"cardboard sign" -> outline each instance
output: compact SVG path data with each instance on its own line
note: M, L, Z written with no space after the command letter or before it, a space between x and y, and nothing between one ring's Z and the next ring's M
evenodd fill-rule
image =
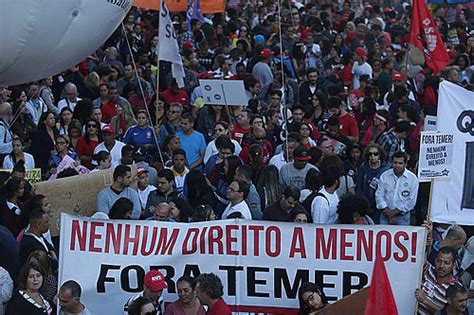
M242 80L199 80L201 87L204 103L208 105L228 105L243 106L247 105L248 101L247 94L246 96L244 85Z
M96 212L96 207L97 195L99 191L111 185L113 181L113 167L111 169L96 171L86 174L64 178L40 182L36 184L36 193L45 195L52 206L52 210L49 216L51 236L58 236L60 229L60 221L61 213L66 213L84 216L90 216ZM136 165L132 165L132 177L136 172Z
M435 179L447 179L450 177L453 158L453 144L454 138L453 134L432 132L421 132L419 163L418 172L418 177L420 181L425 181Z
M178 299L176 280L184 275L196 277L201 273L211 272L219 276L223 283L224 299L234 312L242 312L274 314L298 314L298 290L303 282L311 281L320 284L331 304L369 285L375 260L379 254L384 260L399 314L414 314L416 301L414 293L421 279L420 271L423 263L425 228L411 226L335 225L298 224L282 222L248 221L239 219L192 223L122 220L99 220L62 214L59 284L71 279L77 281L83 289L81 299L93 314L120 314L126 301L143 290L143 276L151 269L159 269L165 276L168 286L163 292L164 302L172 302Z

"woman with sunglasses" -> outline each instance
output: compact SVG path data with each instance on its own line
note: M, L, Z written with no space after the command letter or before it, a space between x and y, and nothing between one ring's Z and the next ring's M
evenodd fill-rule
M93 169L92 158L94 150L98 144L102 142L102 137L100 127L100 123L93 119L87 119L85 126L85 134L78 139L76 146L76 152L79 157L82 164L83 165L90 169Z
M375 192L377 188L379 178L382 173L390 168L385 162L386 158L386 154L383 148L377 144L369 144L364 153L364 161L360 167L355 179L356 184L355 193L361 194L369 200L369 207L372 211L371 218L374 220L375 224L379 224L380 212L377 208L375 202Z
M204 158L204 164L206 164L210 158L212 156L218 153L218 151L215 143L218 136L225 135L230 136L229 126L227 122L223 121L220 121L215 124L214 131L214 140L210 141L206 148ZM239 143L233 139L229 138L234 145L234 154L238 156L240 153L242 149Z

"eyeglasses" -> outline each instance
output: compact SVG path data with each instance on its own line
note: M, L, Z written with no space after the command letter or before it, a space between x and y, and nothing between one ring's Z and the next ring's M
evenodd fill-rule
M58 145L65 145L68 143L61 141L55 143Z
M379 153L377 152L370 152L369 151L368 156L379 156Z
M157 311L156 310L154 311L146 312L145 315L157 315Z
M87 127L90 128L97 128L97 125L95 124L87 124Z

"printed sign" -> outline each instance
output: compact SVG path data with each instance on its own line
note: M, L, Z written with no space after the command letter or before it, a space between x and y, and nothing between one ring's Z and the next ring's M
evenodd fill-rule
M451 169L453 158L453 140L454 138L453 134L432 132L421 132L420 151L418 173L418 177L420 181L424 181L434 179L446 179L450 177Z

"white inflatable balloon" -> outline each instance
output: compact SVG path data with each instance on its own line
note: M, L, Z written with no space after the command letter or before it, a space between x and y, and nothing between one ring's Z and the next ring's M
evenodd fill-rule
M24 83L42 79L61 72L73 66L98 49L122 21L132 5L132 0L0 0L0 85L11 85Z

